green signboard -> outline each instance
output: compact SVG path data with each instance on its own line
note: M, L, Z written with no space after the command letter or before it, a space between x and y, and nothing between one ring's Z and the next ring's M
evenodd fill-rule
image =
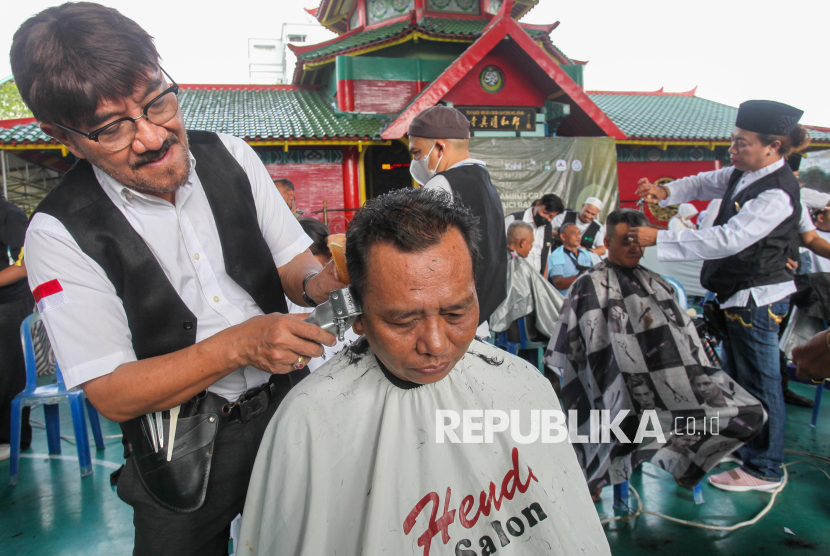
M485 162L493 183L500 195L505 215L528 208L534 200L547 193L554 193L561 197L567 208L579 209L586 198L596 196L606 204L601 214L602 222L609 212L618 206L619 199L615 141L611 138L570 137L523 138L501 137L487 138L473 137L470 143L470 156Z

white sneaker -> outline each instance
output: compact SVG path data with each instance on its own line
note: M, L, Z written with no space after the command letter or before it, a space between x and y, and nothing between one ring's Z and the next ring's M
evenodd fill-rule
M10 456L10 444L0 444L0 461L7 460Z

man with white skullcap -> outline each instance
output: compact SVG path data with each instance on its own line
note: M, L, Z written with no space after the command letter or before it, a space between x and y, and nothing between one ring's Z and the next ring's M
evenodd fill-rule
M595 197L589 197L583 204L580 212L569 210L565 211L554 218L551 223L553 229L558 230L564 223L573 223L578 227L582 236L580 247L588 250L601 257L605 255L606 249L603 243L605 236L605 230L603 225L596 220L600 212L603 208L604 204L601 200Z

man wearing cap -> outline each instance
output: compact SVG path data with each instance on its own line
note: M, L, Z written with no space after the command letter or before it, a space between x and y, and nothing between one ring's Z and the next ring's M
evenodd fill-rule
M701 278L702 285L716 294L725 321L727 336L723 344L724 370L763 404L770 417L762 431L738 452L743 464L738 468L710 477L711 485L727 491L773 491L780 485L784 452L785 409L778 368L778 330L788 310L789 296L797 290L787 261L793 242L797 240L802 208L798 183L785 157L809 144L809 134L798 123L803 111L774 101L752 100L740 105L729 151L733 166L684 178L663 186L645 183L638 188L638 196L662 206L694 200L723 199L713 226L703 230L660 231L647 227L632 228L628 234L642 247L657 245L660 261L704 260Z
M605 256L606 250L604 243L605 233L604 226L596 220L604 205L602 201L595 197L588 197L579 212L568 210L555 217L551 223L553 230L558 230L564 223L573 223L578 227L582 236L580 246L601 257Z
M469 157L469 121L461 112L448 106L437 105L424 110L413 119L408 130L410 152L413 158L410 167L410 172L414 180L426 188L439 188L448 192L470 209L479 220L480 238L478 247L480 255L475 274L475 282L479 306L479 335L489 335L489 329L485 324L493 312L506 298L507 246L504 228L504 216L500 196L492 184L484 162Z

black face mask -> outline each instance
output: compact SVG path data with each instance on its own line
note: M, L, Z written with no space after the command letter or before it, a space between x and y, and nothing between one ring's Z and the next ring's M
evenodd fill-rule
M537 212L533 215L533 220L536 227L542 227L550 223L550 221L546 218L541 215Z

